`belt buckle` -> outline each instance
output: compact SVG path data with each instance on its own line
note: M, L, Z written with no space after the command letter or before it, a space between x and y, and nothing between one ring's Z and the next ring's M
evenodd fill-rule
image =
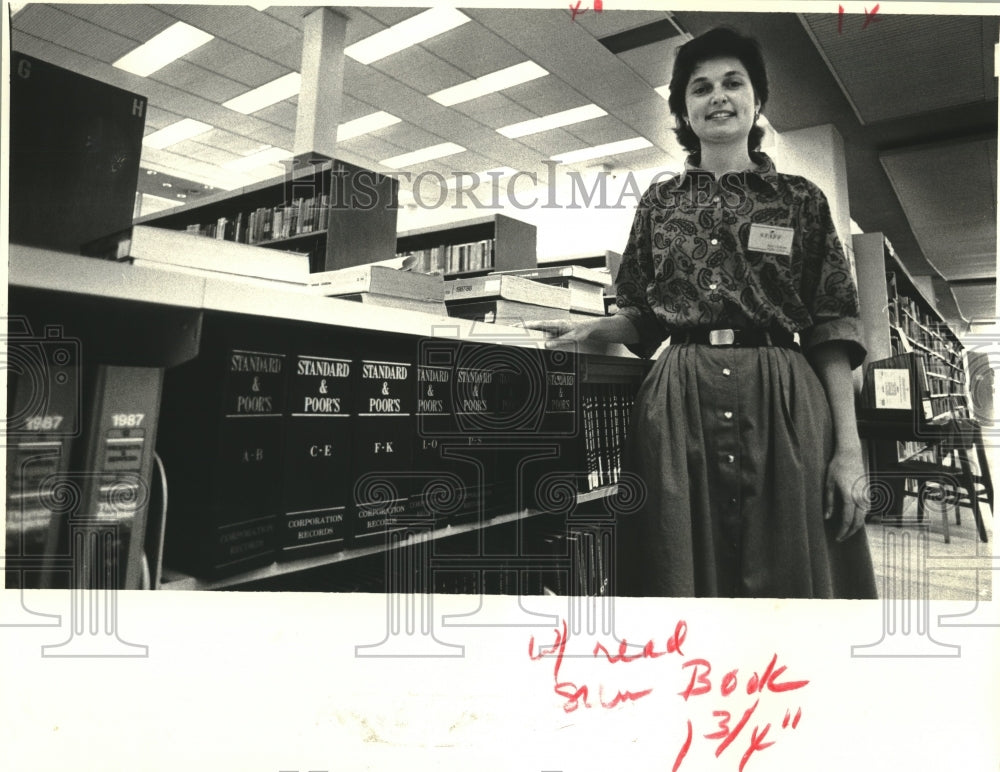
M709 344L713 346L718 346L733 345L735 342L735 331L732 329L714 329L709 331Z

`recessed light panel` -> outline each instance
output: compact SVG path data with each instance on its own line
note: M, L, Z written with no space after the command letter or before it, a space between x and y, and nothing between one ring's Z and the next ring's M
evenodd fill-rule
M428 96L442 105L449 106L464 102L530 81L546 75L548 71L530 60L434 93Z
M341 124L337 128L337 141L345 141L401 122L400 118L383 111L379 111Z
M569 164L590 160L597 158L644 149L653 146L650 141L642 137L637 137L632 139L614 142L559 154L552 156L551 160Z
M142 144L147 147L162 149L210 131L213 127L208 124L191 119L183 119L163 128L153 132L143 138Z
M282 101L298 94L301 87L301 73L293 72L288 74L225 102L223 106L243 114L250 114L276 103Z
M435 7L414 16L364 39L348 46L343 50L346 55L364 64L369 64L404 49L436 36L470 21L469 17L454 8Z
M515 138L526 136L555 128L566 126L607 115L606 111L594 104L590 104L541 117L513 124L497 129L499 133L509 138Z
M183 22L177 22L113 63L115 67L143 77L151 74L213 39L212 35Z
M454 143L446 142L383 160L380 164L393 169L397 169L463 152L465 148Z

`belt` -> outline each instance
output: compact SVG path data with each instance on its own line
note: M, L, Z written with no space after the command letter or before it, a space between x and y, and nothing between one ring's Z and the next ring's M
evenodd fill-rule
M780 347L798 350L798 345L794 340L793 334L781 329L762 329L758 328L726 329L692 328L677 331L671 335L671 344L699 344L720 347Z

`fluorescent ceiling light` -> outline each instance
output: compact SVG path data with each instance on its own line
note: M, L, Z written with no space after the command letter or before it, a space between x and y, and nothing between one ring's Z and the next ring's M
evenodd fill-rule
M293 156L289 151L280 148L268 147L252 155L228 162L222 165L225 169L232 171L247 172L265 165L276 163L282 160L289 159Z
M379 111L338 125L336 137L337 141L345 141L401 122L400 118L383 111Z
M343 50L346 55L364 64L369 64L401 50L431 38L470 21L469 17L454 8L435 7L416 15L371 36L348 46Z
M212 35L183 22L177 22L172 25L148 41L114 62L115 67L144 77L149 75L213 39Z
M606 111L594 104L580 107L513 124L500 128L498 132L509 138L517 138L607 115Z
M650 141L642 137L637 137L632 139L614 142L559 154L552 156L551 160L569 164L638 150L653 146Z
M183 119L163 128L153 132L143 138L142 145L162 149L207 132L213 128L211 125L191 119Z
M393 169L397 169L466 151L464 147L450 142L446 142L394 157L381 161L380 164Z
M449 106L470 100L533 80L548 74L548 71L530 60L442 90L429 95L430 98L445 106Z
M266 107L294 96L299 93L301 86L301 73L293 72L227 101L223 103L223 106L243 114L250 114Z

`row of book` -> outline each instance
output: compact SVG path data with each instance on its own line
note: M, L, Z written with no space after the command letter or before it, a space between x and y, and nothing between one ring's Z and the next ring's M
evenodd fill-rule
M220 216L215 222L186 225L186 232L221 240L253 245L289 238L309 233L326 231L329 223L329 194L309 198L301 197L290 203L272 207L260 207L247 212L239 212L233 217Z
M449 274L489 270L495 265L494 253L495 247L495 239L484 239L479 241L459 244L446 244L397 254L397 257L412 258L414 270L424 273L442 273Z
M138 588L149 582L146 577L147 515L153 497L151 483L163 370L152 367L81 363L81 345L52 327L36 337L28 330L13 330L7 345L11 363L6 428L6 586L32 588Z
M441 527L494 514L564 505L557 488L567 482L580 492L613 479L614 456L626 432L622 395L602 392L592 396L590 430L584 437L581 385L575 357L557 350L506 347L439 339L407 338L238 318L219 314L205 318L200 356L166 373L158 448L165 464L169 495L166 564L199 576L236 572L263 562L383 543L389 530ZM588 454L606 470L596 478L587 467Z
M440 594L536 596L540 595L581 596L612 595L615 587L612 528L584 528L552 522L552 518L537 517L522 522L494 526L465 553L448 554L423 543L403 545L394 556L386 554L365 557L347 564L335 564L321 570L319 577L284 579L280 582L300 590L316 590L319 586L326 590L383 593L391 592L409 596L430 592ZM516 541L531 548L518 549L512 545Z
M590 490L618 483L622 472L623 452L623 442L630 424L635 395L635 389L623 383L595 384L582 394L582 409L587 471L587 483Z

